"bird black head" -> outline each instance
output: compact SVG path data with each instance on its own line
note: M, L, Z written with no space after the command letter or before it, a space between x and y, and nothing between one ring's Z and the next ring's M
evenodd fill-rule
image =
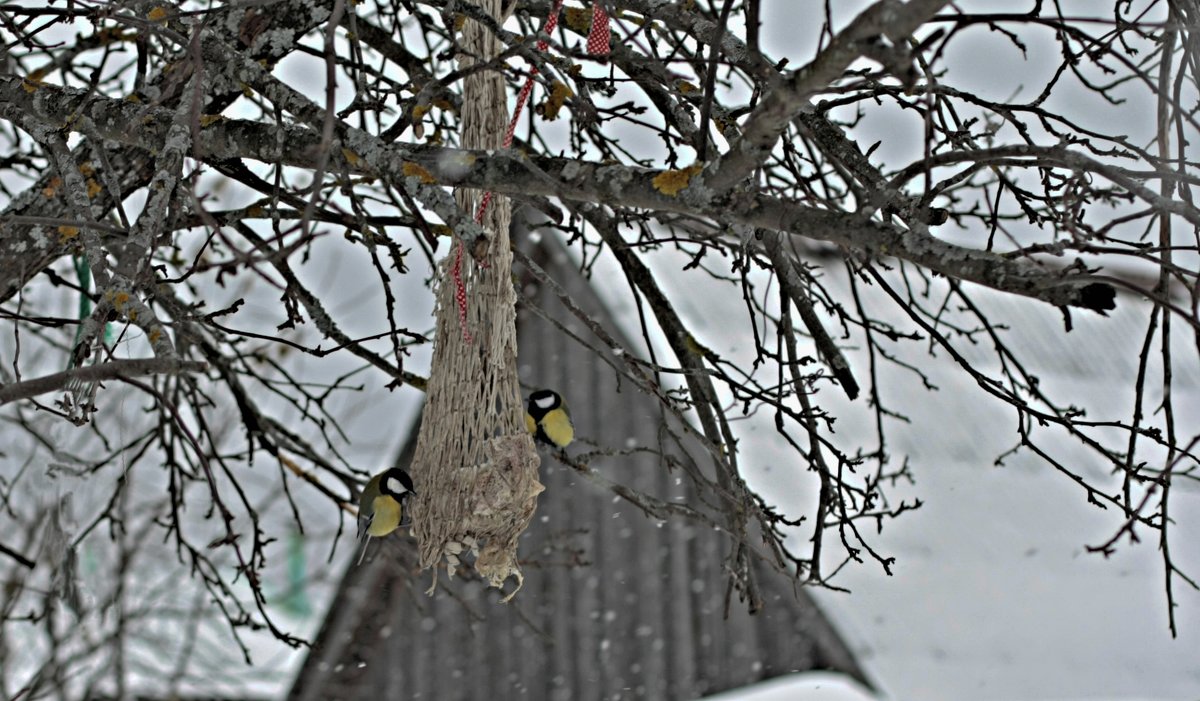
M402 498L416 493L410 476L403 470L399 468L390 468L385 472L380 480L379 487L381 492L398 500Z
M533 392L528 399L527 411L536 421L550 411L561 406L562 400L560 396L552 390L544 389Z

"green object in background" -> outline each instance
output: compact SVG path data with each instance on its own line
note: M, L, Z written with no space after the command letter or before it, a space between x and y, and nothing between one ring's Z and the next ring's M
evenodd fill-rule
M74 255L73 261L80 289L78 318L81 322L90 316L92 309L92 303L88 293L91 286L91 277L90 266L86 256ZM72 356L79 343L83 332L83 327L82 323L76 326L75 336L72 345ZM69 358L68 363L68 370L70 362Z
M92 278L89 261L85 255L73 255L73 262L80 288L78 318L81 322L91 315L93 307L89 292L91 288ZM111 323L106 323L104 328L103 339L105 346L111 346L113 342ZM83 324L76 326L75 336L72 345L72 351L78 346L83 330ZM67 369L71 369L69 363Z
M282 602L282 607L289 615L300 618L308 617L312 612L312 608L306 592L306 585L307 579L305 545L303 536L298 530L294 530L289 534L287 563L288 583L286 594Z

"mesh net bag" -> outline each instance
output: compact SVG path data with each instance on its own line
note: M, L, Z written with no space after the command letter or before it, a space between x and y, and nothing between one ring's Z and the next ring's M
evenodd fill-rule
M525 426L516 363L515 292L511 277L512 256L509 241L511 207L507 197L493 197L481 222L494 236L485 268L462 254L457 283L454 251L440 264L436 306L436 335L427 398L411 470L418 494L411 505L412 531L419 544L421 568L436 568L444 562L452 577L462 558L472 557L475 569L491 586L500 587L510 576L522 583L516 555L517 541L530 522L543 486L538 479L539 457ZM507 125L506 90L502 75L490 70L470 73L464 85L462 145L466 148L495 149L501 145ZM465 69L500 52L500 42L480 24L470 20L464 24L459 63ZM460 208L475 213L482 195L478 190L455 193ZM501 22L501 0L470 0ZM439 581L435 570L431 594ZM459 319L465 301L465 318Z

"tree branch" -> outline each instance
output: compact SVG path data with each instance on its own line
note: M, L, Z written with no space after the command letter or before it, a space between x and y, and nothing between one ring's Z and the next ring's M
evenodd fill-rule
M1007 292L1035 298L1057 306L1074 306L1101 312L1115 308L1115 289L1084 274L1064 275L1061 270L1044 268L1029 260L1011 259L999 253L957 246L917 230L905 230L855 212L831 211L761 194L719 195L700 183L674 194L663 193L654 181L663 171L633 166L603 164L567 158L529 157L519 153L389 144L358 130L348 130L344 142L360 159L345 167L368 174L420 172L392 185L407 188L417 179L443 185L477 188L507 195L542 195L583 202L602 203L617 200L630 207L707 216L719 222L768 229L830 242L874 255L905 259L934 271ZM15 108L43 113L46 118L69 123L78 109L86 113L102 136L141 148L163 143L176 118L173 110L145 108L122 101L97 97L82 90L42 85L32 95L25 90L20 77L0 76L0 102L10 100ZM284 127L240 120L226 120L202 130L198 149L213 161L243 158L313 168L321 135L305 127ZM1064 148L1057 155L1065 161L1085 165ZM288 130L281 146L276 133L283 128ZM138 131L127 127L136 120L144 126ZM0 269L0 290L5 276L14 272Z
M93 366L81 367L29 380L0 385L0 406L16 401L27 399L63 388L72 381L85 383L158 374L180 374L206 371L207 363L196 361L186 361L158 358L114 360Z
M907 37L950 1L948 0L916 0L903 4L895 0L880 0L857 16L813 61L792 73L785 83L771 92L752 113L745 124L742 138L730 144L730 150L711 166L704 176L706 186L718 191L724 191L747 177L766 160L788 125L803 111L812 108L808 98L835 82L856 59L868 53L872 43L885 35L892 41L892 49L898 52L903 48Z
M9 557L28 569L32 569L35 567L36 563L18 552L1 543L0 544L0 553Z

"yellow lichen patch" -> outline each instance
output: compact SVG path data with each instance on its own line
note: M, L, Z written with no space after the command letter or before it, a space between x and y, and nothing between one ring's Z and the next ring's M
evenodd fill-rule
M90 161L86 161L81 164L78 167L79 172L86 177L94 174L95 170L93 166Z
M78 236L79 234L79 228L72 226L63 225L56 228L59 235L60 243L64 243Z
M55 175L48 183L47 187L43 188L42 193L45 198L52 198L56 196L62 184L61 178Z
M574 94L570 87L560 81L555 81L552 86L551 91L544 102L537 106L537 112L548 121L553 121L557 118L566 100L574 96Z
M244 96L250 98L248 97L253 97L254 93L253 88L248 84L243 82L240 84Z
M89 199L94 199L103 190L103 186L98 183L95 179L89 177L86 181L87 192Z
M690 334L687 334L685 340L685 346L688 352L694 355L707 358L712 355L712 351L698 341L695 337Z
M123 307L127 305L130 299L130 295L123 291L111 291L111 290L106 293L106 297L112 304L115 309L120 312L123 311Z
M592 10L588 8L565 8L563 12L564 23L570 28L578 33L585 34L590 30L592 19Z
M123 41L132 40L136 38L135 32L126 32L114 27L106 27L100 29L96 36L101 45L105 45L111 43L118 43Z
M435 178L425 168L418 164L411 162L404 162L402 168L404 177L417 177L422 183L431 184L436 182Z
M664 171L653 178L652 184L655 189L667 196L674 196L687 187L692 177L702 169L702 165L696 164L683 169Z
M21 88L27 93L31 94L37 91L42 84L41 80L31 77L22 78Z
M224 116L219 114L206 114L199 117L199 123L201 127L207 127L224 119Z
M466 15L460 13L455 15L454 24L454 29L457 31L461 31L465 25L467 19Z
M148 340L152 345L157 343L161 339L162 335L162 328L158 326L155 326L148 335Z
M698 86L688 81L680 79L681 80L676 81L676 87L680 93L686 95L695 92L699 90Z
M124 99L129 102L136 104L141 104L142 100L140 96L136 93L131 93L124 98Z
M168 14L168 10L161 6L156 6L151 9L147 15L147 19L153 22L163 23L166 21Z
M347 148L342 148L341 152L347 163L352 167L358 167L362 160L360 156L352 150Z

